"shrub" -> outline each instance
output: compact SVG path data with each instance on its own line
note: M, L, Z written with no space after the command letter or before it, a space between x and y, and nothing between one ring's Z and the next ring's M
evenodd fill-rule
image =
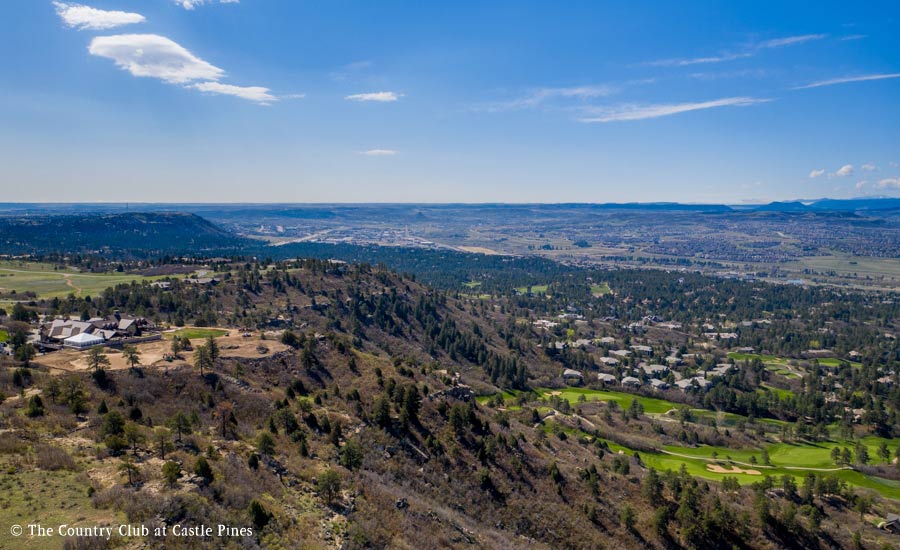
M35 454L36 464L38 468L51 471L62 470L69 470L73 471L77 469L77 465L75 461L64 449L49 445L42 444L35 447Z

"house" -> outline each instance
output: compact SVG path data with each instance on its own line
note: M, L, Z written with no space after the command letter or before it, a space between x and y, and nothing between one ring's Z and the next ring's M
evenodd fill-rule
M44 334L48 340L61 341L84 332L89 333L93 331L94 327L91 323L83 321L78 321L58 319L54 319L51 324L46 330Z
M633 345L632 344L631 349L638 353L645 354L652 354L652 347L644 345Z
M548 320L537 320L532 323L536 328L547 330L552 328L558 326L559 323Z
M610 336L606 336L599 339L600 344L605 345L610 345L615 343L616 339Z
M171 285L171 282L165 281L155 281L150 283L150 287L153 288L159 288L165 290L170 289Z
M68 347L84 347L77 344L78 340L69 340L73 337L83 334L92 335L103 341L108 341L120 338L127 338L140 337L148 330L156 330L156 326L144 318L123 316L116 312L108 317L97 317L84 321L65 319L54 319L49 326L43 325L40 329L40 341L45 343L62 344Z
M706 373L706 378L721 376L725 375L734 370L735 366L727 363L721 363Z
M566 368L563 372L562 376L564 380L568 383L576 383L580 384L583 380L583 376L581 372L576 370Z
M670 385L666 382L662 380L656 379L651 379L650 382L651 386L656 389L663 390L668 389Z
M624 386L638 387L642 385L641 380L635 377L631 376L626 376L621 380L621 384Z
M624 358L629 356L633 353L632 352L627 350L610 350L608 355L612 355L620 358Z
M212 277L199 277L195 278L187 278L183 279L185 283L194 284L204 286L213 286L219 283L219 279Z
M686 378L678 381L674 384L685 392L695 386L700 389L707 389L711 385L710 381L702 377L694 377L690 378Z
M600 382L604 384L615 384L616 378L614 375L605 373L598 373L597 377Z
M670 366L677 366L682 364L683 363L682 359L676 356L669 356L665 358L665 362Z
M615 366L619 364L619 362L617 359L610 357L601 357L600 359L599 357L599 362L607 366Z
M573 342L573 346L579 348L584 348L591 344L591 341L587 339L578 339Z
M644 371L647 375L652 377L661 376L668 372L668 367L663 365L657 364L651 364L641 363L639 368Z

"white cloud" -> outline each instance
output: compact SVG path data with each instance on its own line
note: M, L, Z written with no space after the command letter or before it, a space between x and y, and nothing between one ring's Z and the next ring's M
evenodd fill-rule
M197 6L215 2L215 0L174 0L174 2L182 7L187 10L192 10ZM229 4L235 3L239 3L240 0L218 0L218 3Z
M793 36L769 40L758 45L758 48L762 48L769 49L805 43L810 41L819 40L826 38L827 34L809 34L803 35Z
M844 177L852 175L854 173L854 169L853 165L849 164L845 164L832 174L831 173L831 177Z
M873 171L877 170L877 166L875 164L871 163L866 163L861 166L862 171Z
M841 41L849 41L858 40L862 39L867 38L868 35L862 34L852 34L840 38Z
M368 156L394 156L397 152L396 150L386 149L371 149L364 151L360 152L360 154Z
M745 52L743 53L729 53L713 56L690 58L682 58L664 59L646 63L649 66L676 66L674 67L685 66L719 63L738 59L751 57L754 54Z
M737 52L726 52L711 56L688 58L681 58L665 59L651 62L644 64L651 66L686 66L719 63L752 57L760 50L777 48L800 44L807 42L827 38L826 34L810 34L777 38L750 45Z
M53 2L56 12L68 27L84 30L104 30L126 25L140 23L147 21L142 14L120 11L108 11L78 4L73 4L61 2Z
M271 94L269 88L254 86L245 87L219 83L220 82L201 82L187 86L203 92L216 94L229 95L256 102L263 104L268 104L279 100L279 98Z
M354 94L345 96L344 99L354 101L395 102L404 95L389 91L383 91L381 92L375 92Z
M865 180L861 181L858 181L855 185L855 189L858 190L863 189L866 185L869 182Z
M817 170L812 170L809 174L809 178L814 179L819 177L825 174L827 170L823 169L815 169Z
M668 116L687 112L721 107L738 106L749 106L772 101L768 99L764 99L745 97L733 97L710 101L689 103L671 104L639 105L625 105L609 108L594 109L599 115L580 119L581 122L589 123L640 120Z
M888 178L880 180L877 184L879 188L886 188L891 187L900 189L900 177L896 177L894 178Z
M796 90L821 87L847 83L870 81L889 79L900 78L900 73L886 73L884 74L877 74L849 77L845 77L826 80L814 82L809 84L792 88Z
M170 83L185 83L198 80L218 80L224 75L224 71L197 57L183 47L166 37L150 34L127 34L120 35L97 37L92 40L88 51L93 55L111 59L121 68L128 71L134 76L157 78Z
M476 106L473 110L481 112L496 112L537 107L542 103L556 99L574 99L583 101L600 97L605 97L613 94L618 90L614 87L607 85L583 85L585 86L539 88L521 97L508 100L489 103Z

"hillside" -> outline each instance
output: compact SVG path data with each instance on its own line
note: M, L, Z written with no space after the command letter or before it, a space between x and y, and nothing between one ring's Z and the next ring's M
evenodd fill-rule
M152 213L74 214L0 217L0 252L11 255L32 254L90 254L141 257L155 257L160 255L209 251L226 251L249 243L192 213Z
M170 289L123 284L93 299L47 300L30 307L37 313L103 315L116 309L166 322L242 327L256 338L278 339L290 348L255 358L237 354L225 337L203 374L193 365L208 349L201 328L187 332L195 337L174 361L143 359L130 369L118 358L100 375L91 375L83 361L64 368L50 356L35 358L27 369L9 361L3 368L0 391L8 397L0 406L0 461L16 489L0 503L17 521L76 521L82 516L157 526L220 524L248 528L253 532L199 540L148 536L151 547L270 548L807 548L851 547L855 536L870 546L891 540L873 524L897 504L873 489L892 468L872 466L873 477L819 463L804 471L784 469L786 451L806 448L814 434L793 436L793 423L709 410L701 394L671 392L646 395L586 387L568 390L559 377L563 365L587 369L592 354L577 351L551 352L545 334L512 313L515 301L448 295L383 269L308 260L275 265L235 264L217 274L220 284L202 288L173 279ZM739 401L757 393L751 382L763 376L763 366L747 363L714 394L725 401L732 386ZM90 497L73 510L54 500L60 492ZM612 326L593 320L570 329L614 334ZM772 378L768 385L788 396L801 388ZM642 340L659 349L676 333L660 333ZM835 433L826 445L848 444L849 436ZM52 495L39 490L49 475L57 489ZM86 541L72 541L72 548L97 548Z

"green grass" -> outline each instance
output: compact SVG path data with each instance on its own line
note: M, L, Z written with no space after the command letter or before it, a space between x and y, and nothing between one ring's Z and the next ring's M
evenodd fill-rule
M599 284L592 284L590 287L592 295L596 296L600 296L608 294L612 292L608 284L604 282L605 283Z
M478 281L471 281L463 283L463 287L464 286L471 289L481 286L482 282Z
M855 441L836 440L817 443L777 443L764 446L769 455L770 467L762 465L762 448L733 449L725 447L702 446L698 447L664 446L663 450L688 456L684 457L660 453L640 453L645 464L660 470L679 470L683 463L690 474L704 479L720 480L727 475L735 477L743 484L761 480L763 475L718 473L708 470L706 465L715 461L727 466L729 460L750 464L753 456L759 464L755 466L737 466L746 469L757 469L764 475L776 476L792 475L800 482L807 474L806 470L794 469L790 467L815 468L829 470L837 467L831 459L831 450L835 447L848 447L852 451L856 445ZM662 414L680 405L664 400L634 395L622 392L576 388L553 389L542 388L535 391L543 399L549 398L552 392L558 391L560 397L574 405L578 403L580 396L584 395L586 401L616 401L622 409L630 406L632 400L637 399L648 414ZM838 477L856 487L871 489L888 498L900 500L900 482L865 475L852 469L816 473ZM881 462L876 452L882 442L886 442L893 453L900 441L873 436L866 436L860 440L868 449L871 463ZM711 417L720 425L731 425L747 418L737 414L693 409L694 417ZM780 425L785 423L777 420L761 419L762 423ZM619 445L609 445L613 451L625 450L632 452ZM505 399L512 399L516 396L503 394Z
M759 354L731 352L727 356L737 361L751 361L754 359L759 359L768 367L786 371L786 367L792 359L788 358ZM835 358L820 358L816 361L821 365L831 367L837 367L845 363L857 368L861 367L861 363ZM811 359L797 359L798 362L809 362L814 361Z
M831 367L836 367L840 366L845 363L855 368L859 368L863 365L858 362L850 361L837 358L822 358L817 360L820 365Z
M178 336L182 338L186 337L190 339L200 339L210 337L217 338L225 335L228 331L221 329L199 328L183 328L185 329L180 329L172 333L167 334L167 338L173 338L174 336Z
M52 264L34 263L25 263L5 261L0 263L0 290L7 293L13 291L19 294L32 291L40 298L64 297L73 293L79 296L97 296L105 289L116 285L146 280L150 281L166 278L162 276L145 277L140 275L121 273L106 273L102 274L82 273L72 270L57 271Z
M621 408L628 408L633 400L637 400L643 407L646 413L655 414L662 414L680 405L665 400L635 395L623 392L600 390L595 390L583 388L574 388L554 389L542 388L535 390L540 397L546 399L550 397L552 392L560 392L559 396L573 404L577 404L580 396L584 395L586 401L616 401Z
M0 343L7 342L9 336L7 331L5 330L0 330Z
M770 392L775 394L782 400L793 396L794 392L790 390L778 388L764 383L756 390L761 393L765 393Z
M532 285L530 288L532 294L545 294L550 286L545 284L543 285ZM515 289L518 293L523 294L527 294L530 287L524 286L522 287L518 287Z
M726 475L734 475L742 484L760 480L761 476L742 474L720 474L709 471L706 467L716 454L716 461L726 464L731 460L750 464L752 456L761 462L762 449L734 449L723 447L702 446L694 448L675 446L664 446L666 451L687 455L691 458L660 454L641 454L645 463L653 468L678 470L683 462L692 475L709 479L719 480ZM760 464L753 466L737 465L745 469L757 469L764 475L776 476L791 475L801 480L808 472L790 467L829 469L837 467L830 458L831 449L835 447L847 447L852 450L855 446L854 441L830 441L817 443L778 443L766 446L772 468ZM853 486L875 490L883 496L894 499L900 499L900 481L889 480L865 475L855 470L841 470L832 472L816 472L825 475L836 476ZM887 442L893 452L899 441L868 435L860 440L868 449L872 461L881 461L877 457L877 449L882 442Z
M789 369L789 362L791 359L769 355L748 353L730 352L728 357L737 361L751 361L755 359L762 361L768 371L775 373L788 378L798 378L802 377ZM803 370L798 367L791 368Z
M9 525L18 524L24 526L31 523L37 523L55 528L61 524L86 527L96 525L117 525L124 522L124 517L109 511L95 509L88 494L89 482L81 475L67 471L47 471L31 469L7 473L7 464L0 464L4 471L0 479L0 515L3 519L3 527L0 531L0 548L11 548L27 550L57 550L62 547L62 537L31 538L26 535L12 538Z

